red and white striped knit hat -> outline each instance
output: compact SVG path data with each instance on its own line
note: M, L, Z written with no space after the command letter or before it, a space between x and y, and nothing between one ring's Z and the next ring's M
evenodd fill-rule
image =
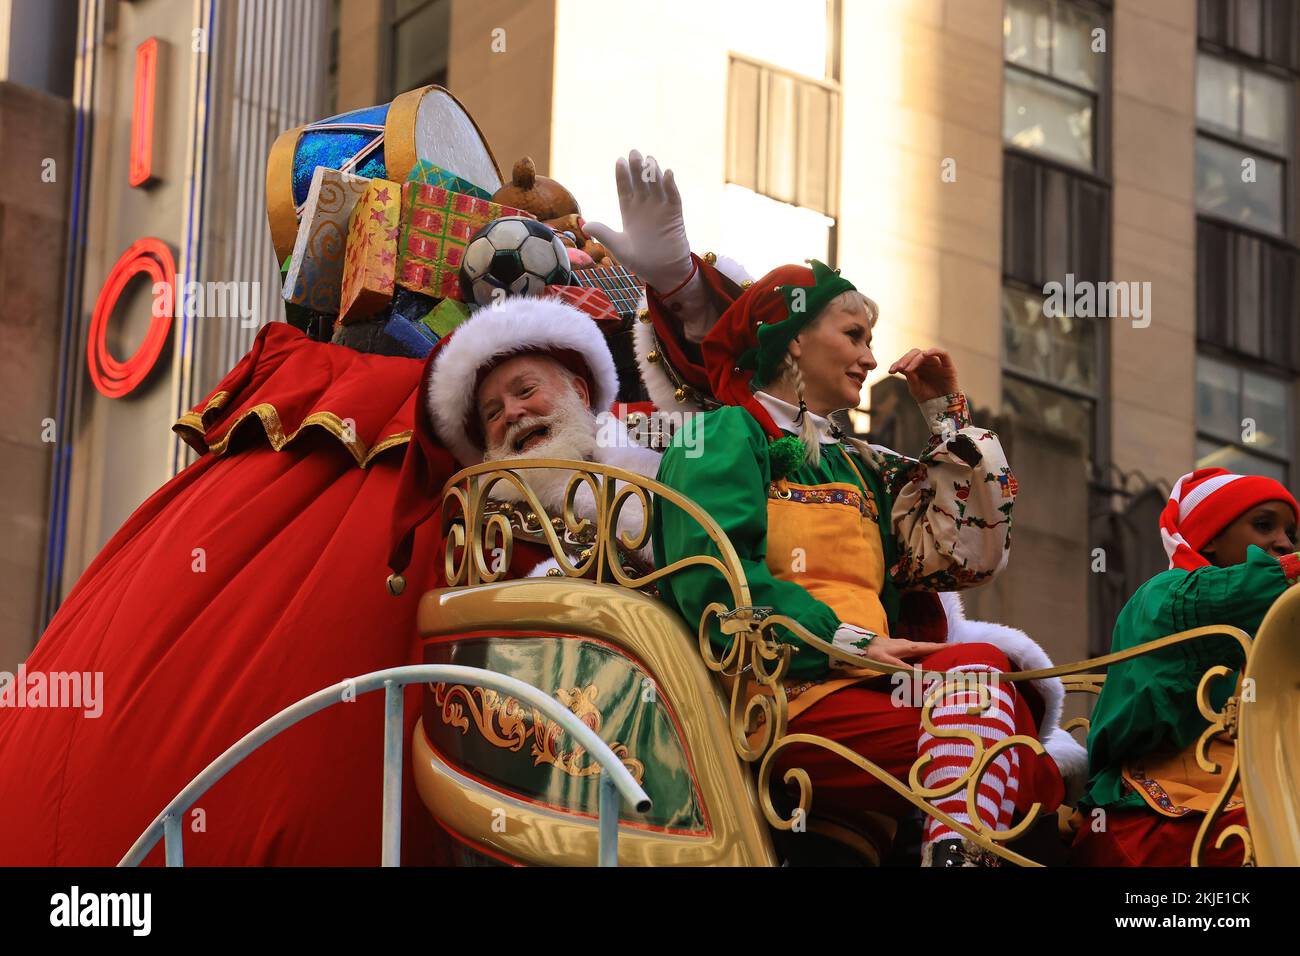
M1230 524L1251 508L1269 501L1279 500L1288 503L1300 522L1300 507L1289 491L1273 478L1233 474L1222 468L1203 468L1183 476L1176 482L1160 518L1161 538L1170 560L1170 567L1189 571L1211 565L1199 552Z

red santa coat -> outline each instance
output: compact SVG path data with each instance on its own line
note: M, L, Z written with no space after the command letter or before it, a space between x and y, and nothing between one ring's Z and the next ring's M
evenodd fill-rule
M185 784L242 735L284 707L348 676L418 661L415 616L420 594L439 583L440 559L431 525L417 532L405 593L393 598L385 586L389 512L414 418L421 361L368 355L310 340L289 325L271 324L203 406L180 420L175 429L204 455L143 503L94 560L62 606L27 662L27 671L102 671L104 706L97 720L71 709L0 709L0 865L113 865ZM185 862L200 865L378 865L380 856L383 695L371 694L314 715L267 744L213 787L186 821ZM403 861L437 862L441 844L408 776L404 798ZM453 473L451 457L434 448L430 478ZM407 734L417 718L418 685L407 689ZM161 862L161 843L149 860Z

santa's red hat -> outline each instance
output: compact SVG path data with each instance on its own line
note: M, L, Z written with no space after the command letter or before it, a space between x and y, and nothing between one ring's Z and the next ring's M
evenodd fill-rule
M1287 503L1300 522L1300 507L1289 491L1275 479L1259 476L1233 474L1222 468L1203 468L1183 476L1176 482L1160 518L1161 537L1172 567L1189 571L1212 564L1200 553L1221 532L1248 510L1265 502L1279 500Z
M483 378L502 361L524 354L542 354L555 359L586 381L593 411L606 411L616 402L618 387L617 370L602 331L588 314L557 299L513 297L477 311L437 344L427 359L416 401L415 427L406 453L392 514L389 588L397 594L406 585L400 574L410 563L414 530L436 512L444 482L460 467L482 462L485 443L478 415L477 392Z

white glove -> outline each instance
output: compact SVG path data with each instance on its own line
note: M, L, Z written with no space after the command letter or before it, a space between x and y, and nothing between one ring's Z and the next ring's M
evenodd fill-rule
M653 157L643 158L637 150L632 150L626 159L621 157L616 161L615 175L624 232L617 232L602 223L586 222L582 226L586 233L604 245L620 263L634 273L648 286L661 293L671 292L683 283L691 273L690 249L683 223L681 198L671 170L662 171Z

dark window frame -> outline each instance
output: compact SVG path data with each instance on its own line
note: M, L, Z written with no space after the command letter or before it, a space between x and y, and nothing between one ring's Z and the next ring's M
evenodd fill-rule
M1247 444L1237 439L1225 439L1202 428L1199 413L1195 415L1195 440L1231 447L1248 455L1266 460L1282 466L1286 477L1285 483L1290 484L1296 452L1295 441L1296 410L1295 377L1270 368L1259 368L1255 362L1238 354L1198 341L1196 359L1207 358L1232 367L1237 371L1237 392L1239 403L1244 393L1244 372L1248 370L1264 377L1276 380L1284 386L1286 395L1287 436L1286 455ZM1195 377L1195 387L1199 387L1199 377Z
M1093 101L1093 163L1091 167L1074 164L1056 157L1019 147L1002 138L1003 152L1012 152L1056 166L1066 171L1088 175L1110 187L1110 165L1111 143L1110 106L1112 99L1111 53L1113 37L1113 7L1105 0L1050 0L1053 7L1064 4L1095 13L1101 21L1107 42L1107 49L1095 90L1045 72L1006 60L1003 50L1003 83L1008 69L1035 78L1049 82L1076 93L1090 96ZM1052 22L1055 31L1055 17Z
M1238 44L1239 6L1234 0L1199 0L1197 10L1197 34L1199 48L1263 66L1275 67L1296 74L1300 74L1300 10L1292 6L1294 0L1261 0L1257 27L1260 37L1260 54L1253 53ZM1289 42L1284 37L1288 24L1291 28ZM1274 55L1284 48L1286 52L1281 56ZM1289 16L1281 11L1289 11Z
M451 0L424 0L404 13L400 17L396 15L396 0L384 0L383 15L385 26L384 40L380 67L384 85L389 101L406 90L398 90L396 77L397 61L396 51L398 31L400 27L435 4L444 3L450 6ZM439 71L434 71L410 89L414 89L433 83L446 87L448 66ZM450 35L446 41L450 49ZM450 21L450 8L447 15Z
M1031 372L1008 365L1004 348L1001 357L1001 366L1004 374L1033 385L1054 391L1071 398L1081 399L1097 403L1101 397L1101 363L1098 361L1098 378L1096 391L1089 391L1078 387L1039 376ZM1044 298L1043 290L1016 278L1004 275L1002 282L1002 289L1011 289L1040 298ZM1005 346L1005 336L1000 340ZM1095 322L1103 321L1094 319Z
M1088 167L1020 147L1003 140L1003 228L1001 257L1002 288L1010 286L1042 297L1047 281L1064 281L1064 276L1045 276L1043 236L1039 235L1035 253L1036 275L1030 278L1010 272L1007 246L1010 221L1006 211L1008 159L1034 165L1051 172L1085 183L1104 193L1098 240L1098 275L1079 276L1098 283L1112 279L1113 187L1111 153L1112 56L1104 57L1096 90L1090 90L1048 74L1007 61L1004 50L1003 68L1019 71L1095 97L1093 133L1093 165ZM1104 486L1112 458L1111 339L1110 320L1096 320L1096 394L1091 394L1008 367L1002 323L1000 292L998 336L1001 376L1044 388L1071 399L1093 403L1090 467L1090 481L1094 487ZM1114 18L1111 4L1102 0L1057 0L1090 10L1098 16L1106 33L1108 55L1114 44ZM1042 216L1043 184L1041 177L1035 187L1035 214ZM1079 213L1073 198L1070 207L1071 219Z
M1256 140L1244 138L1236 139L1216 129L1202 127L1198 110L1194 110L1194 135L1198 140L1202 138L1242 152L1243 156L1259 155L1282 165L1281 232L1275 233L1202 211L1199 206L1199 195L1194 195L1193 201L1197 216L1249 231L1263 238L1294 241L1297 227L1297 179L1300 175L1300 165L1295 154L1300 143L1300 75L1263 60L1254 59L1233 49L1211 44L1201 39L1196 52L1198 58L1203 54L1242 68L1270 75L1291 85L1290 143L1292 154L1277 152ZM1244 97L1240 108L1244 110Z

